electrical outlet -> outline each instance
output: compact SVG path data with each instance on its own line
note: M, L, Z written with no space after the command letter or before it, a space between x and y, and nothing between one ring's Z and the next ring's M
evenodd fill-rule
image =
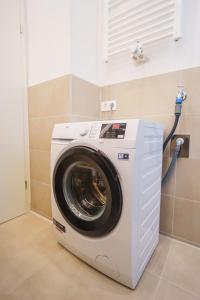
M101 104L101 110L102 112L105 111L103 112L108 111L115 111L117 108L117 100L110 100L108 101L102 101Z

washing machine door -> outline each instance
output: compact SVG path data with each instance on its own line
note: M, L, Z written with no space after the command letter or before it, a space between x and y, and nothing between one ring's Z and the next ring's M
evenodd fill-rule
M76 146L66 151L58 160L54 170L53 179L53 185L54 195L59 209L65 219L75 230L84 235L95 237L103 236L111 231L116 225L120 218L122 207L122 195L121 188L117 172L110 160L99 151L86 147L80 147Z

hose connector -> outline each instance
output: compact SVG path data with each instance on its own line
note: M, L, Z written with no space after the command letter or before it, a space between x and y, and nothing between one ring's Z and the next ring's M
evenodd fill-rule
M177 138L176 141L176 146L175 151L178 152L180 151L181 147L184 143L184 139L182 138Z
M180 117L182 109L182 105L183 101L185 101L187 97L187 93L181 88L180 87L177 95L176 98L175 113L175 115L179 115Z
M172 159L170 164L165 174L162 179L162 184L164 184L172 171L175 166L177 160L180 152L181 150L181 148L184 143L184 139L180 137L176 139L176 145L175 149L172 154Z

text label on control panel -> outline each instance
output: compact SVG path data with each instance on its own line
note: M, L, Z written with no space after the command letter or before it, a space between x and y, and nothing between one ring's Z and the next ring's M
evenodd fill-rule
M111 139L124 139L126 130L126 123L109 123L105 124L102 124L100 134L100 138Z

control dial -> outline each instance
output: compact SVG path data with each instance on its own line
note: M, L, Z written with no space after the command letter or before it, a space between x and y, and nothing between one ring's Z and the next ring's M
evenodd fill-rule
M83 129L80 133L80 136L86 136L89 131L89 128L87 128Z

